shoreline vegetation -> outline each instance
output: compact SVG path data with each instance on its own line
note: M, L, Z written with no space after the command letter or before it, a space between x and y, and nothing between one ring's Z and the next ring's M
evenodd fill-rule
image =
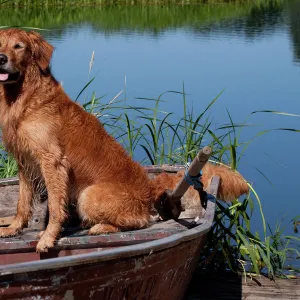
M126 34L133 33L137 35L147 35L153 38L160 38L163 33L170 30L183 29L190 35L197 36L210 36L212 32L229 35L234 34L243 35L246 40L252 41L262 36L267 32L275 32L283 27L288 28L294 54L293 61L300 64L300 38L298 32L299 25L297 12L300 8L300 2L296 0L252 0L230 1L219 0L214 2L199 0L196 5L189 2L155 4L149 5L145 2L124 2L107 1L102 5L97 5L97 2L90 0L83 2L76 0L74 4L72 0L61 1L62 5L56 5L59 1L53 0L30 1L24 0L0 0L0 5L5 8L5 13L1 17L2 27L11 26L21 27L26 26L41 30L47 39L58 39L71 32L76 31L77 27L86 26L93 32L102 33L108 36L122 33ZM80 6L75 5L77 3L84 3Z
M220 1L219 4L213 4L200 2L200 5L174 5L170 4L162 5L125 5L119 4L86 6L66 5L72 1L66 1L64 6L52 5L38 5L34 4L21 6L11 5L13 3L26 3L22 0L16 1L2 0L2 4L6 7L5 12L1 17L1 27L11 26L32 28L41 31L46 39L61 39L67 34L76 31L78 27L87 26L93 33L102 33L108 36L122 33L126 34L133 33L137 35L146 35L158 39L167 31L180 29L195 37L208 36L215 31L221 34L235 34L244 35L245 39L252 41L263 35L265 31L272 32L283 26L289 26L281 16L283 11L292 17L293 5L289 4L284 0L266 0L242 1L242 3ZM294 17L289 30L295 55L295 60L299 60L300 54L298 36L295 31L298 18ZM267 17L271 10L273 18ZM45 2L54 3L50 0ZM290 0L288 3L295 3Z
M282 2L285 0L1 0L0 5L5 6L30 6L34 5L49 6L65 6L74 5L81 6L90 5L94 6L99 5L135 5L139 4L144 5L155 5L168 4L189 5L194 4L211 4L215 5L226 4L263 4L275 2Z
M140 106L130 106L126 103L126 90L123 94L125 99L121 99L121 93L109 101L105 101L103 96L98 96L94 91L88 99L89 87L95 76L86 84L77 97L84 109L96 115L101 121L109 132L120 142L134 158L136 151L143 151L144 157L141 164L185 164L193 159L201 146L210 145L213 149L212 161L216 163L224 163L230 165L232 169L237 170L245 152L252 141L266 134L268 130L258 132L250 141L243 141L241 137L242 130L248 127L247 123L235 123L228 111L228 123L215 128L212 124L210 113L221 94L207 104L201 113L196 113L188 103L184 85L180 91L171 91L163 93L156 98L138 98ZM243 275L266 274L273 279L277 277L286 278L294 278L300 271L289 265L290 260L300 259L300 238L296 236L299 222L299 215L290 223L294 226L295 236L286 236L280 223L273 228L270 227L264 215L262 202L254 188L249 181L250 192L246 197L234 200L232 204L218 203L213 227L207 239L207 243L199 262L199 267L209 271L220 271L229 270ZM8 154L1 144L0 151L0 177L10 177L17 174L17 166L15 160ZM171 97L182 97L182 115L174 117L173 112L165 112L160 109L160 103ZM21 1L3 1L2 5L7 5L11 2L15 5L27 5L39 2L46 6L62 3L66 5L80 3L106 3L111 1ZM252 232L251 219L254 211L259 211L262 228L262 233ZM284 0L252 1L232 1L228 4L221 4L230 6L234 3L258 3L254 5L264 5L263 3L282 3ZM36 26L43 23L41 17L38 23L34 23L35 13L33 13L29 22L22 18L18 26ZM2 24L12 26L16 18L13 13L2 20ZM153 103L152 107L144 108L143 101ZM220 3L220 1L205 1L209 3ZM47 18L47 7L43 15ZM116 3L127 3L127 1L117 1ZM166 1L172 4L180 1ZM22 10L18 10L18 14L22 14ZM90 73L92 68L92 58L90 68ZM261 113L276 113L270 111ZM139 4L152 2L145 1Z
M7 9L6 14L2 16L1 23L10 26L31 26L39 28L43 28L43 24L49 24L46 29L60 28L65 24L87 22L95 27L114 28L119 23L128 25L125 27L138 27L151 28L153 23L156 27L185 26L191 21L198 26L203 23L242 17L263 13L270 8L275 11L281 11L287 0L175 0L95 0L0 0L0 5Z

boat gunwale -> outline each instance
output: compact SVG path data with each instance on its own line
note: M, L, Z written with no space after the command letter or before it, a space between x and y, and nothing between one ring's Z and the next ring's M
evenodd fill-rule
M214 219L216 200L215 196L216 192L214 189L218 186L219 180L217 178L217 183L213 183L214 179L213 178L210 190L210 194L208 194L208 201L206 211L203 218L198 221L200 224L186 231L174 234L170 236L153 241L126 246L100 251L95 251L88 253L74 255L27 262L4 265L0 265L0 278L9 275L34 272L38 271L55 269L59 269L67 267L74 267L80 265L84 265L103 262L116 259L128 258L143 255L150 255L156 252L174 247L184 242L187 242L202 237L210 230ZM15 178L12 180L7 182L16 182Z
M161 165L150 165L142 166L145 170L146 172L150 174L154 174L164 172L171 173L175 173L179 171L185 170L185 167L182 165L171 165L163 164ZM6 186L9 185L18 185L19 183L19 179L16 175L15 177L3 178L0 179L0 187Z

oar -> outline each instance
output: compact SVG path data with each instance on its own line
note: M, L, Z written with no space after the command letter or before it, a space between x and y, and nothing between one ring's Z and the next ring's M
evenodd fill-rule
M201 149L195 158L192 162L182 178L173 191L167 189L164 195L160 202L156 206L157 211L163 219L178 219L182 210L181 203L181 199L190 186L194 186L195 189L202 190L203 187L200 181L201 177L200 172L204 166L207 162L212 152L210 147L207 146Z

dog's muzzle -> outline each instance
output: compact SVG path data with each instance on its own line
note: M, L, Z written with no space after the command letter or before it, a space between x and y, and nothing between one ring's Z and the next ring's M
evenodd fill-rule
M0 54L0 83L10 83L14 82L18 80L20 76L20 72L19 71L14 69L10 66L9 67L9 62L8 58L5 54L1 53Z

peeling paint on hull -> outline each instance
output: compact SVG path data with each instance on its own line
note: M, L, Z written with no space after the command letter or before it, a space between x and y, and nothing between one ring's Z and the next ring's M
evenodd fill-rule
M187 242L163 251L156 252L151 255L142 255L130 258L117 259L109 261L90 264L84 264L73 267L71 271L69 267L56 268L52 270L39 270L22 274L17 274L2 276L0 284L0 299L29 299L33 300L38 299L66 299L71 300L88 299L107 300L142 299L149 300L160 299L171 300L181 299L193 272L204 241L203 236L201 238Z

